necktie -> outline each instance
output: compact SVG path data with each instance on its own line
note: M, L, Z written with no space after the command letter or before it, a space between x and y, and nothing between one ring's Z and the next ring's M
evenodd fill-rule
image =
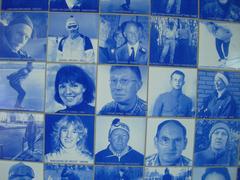
M131 54L129 58L129 63L128 61L129 64L134 61L135 53L134 49L135 48L131 47Z

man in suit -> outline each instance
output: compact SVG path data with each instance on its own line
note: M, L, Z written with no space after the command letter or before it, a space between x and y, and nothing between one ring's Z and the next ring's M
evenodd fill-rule
M69 11L87 11L94 12L98 11L98 2L95 0L51 0L50 5L50 9L54 11L62 10Z
M126 22L123 32L123 34L126 39L127 40L125 44L116 50L116 62L120 64L147 64L148 56L148 54L146 48L144 48L140 41L141 31L140 32L140 27L136 22L132 21L127 21L129 22Z

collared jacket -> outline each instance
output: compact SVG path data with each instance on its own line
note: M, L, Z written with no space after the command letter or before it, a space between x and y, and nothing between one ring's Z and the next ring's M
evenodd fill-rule
M160 94L155 102L152 115L155 116L175 116L190 117L194 115L193 110L192 100L188 97L181 92L183 91L179 91L173 90L172 91L161 94Z
M210 146L208 149L195 153L194 161L194 165L199 166L205 166L214 165L219 166L217 165L226 166L232 166L237 165L237 156L236 154L236 158L230 150L226 150L219 153L214 152L211 148Z
M151 155L147 157L146 156L145 164L146 162L146 166L165 166L160 163L160 162L158 153ZM184 156L181 155L177 162L176 162L171 166L190 166L192 165L192 161L188 158Z
M132 165L143 165L144 157L142 154L135 150L131 147L129 146L127 150L121 155L118 156L111 151L110 146L107 147L107 148L97 153L95 157L95 162L98 164L118 164L127 165L125 164Z
M205 99L204 98L203 103L199 111L198 116L204 118L234 118L236 115L236 104L234 99L227 89L219 98L218 95L216 91L209 96Z
M130 110L125 112L120 110L118 107L118 103L114 101L111 102L107 104L100 110L99 114L102 115L122 115L139 116L144 116L146 115L147 107L147 103L143 100L138 97L135 106Z
M116 63L121 64L147 64L148 58L148 54L146 48L144 48L141 44L140 42L139 45L138 49L136 53L136 56L134 57L134 61L129 62L130 55L129 54L128 49L128 45L126 42L125 44L117 49L116 50Z

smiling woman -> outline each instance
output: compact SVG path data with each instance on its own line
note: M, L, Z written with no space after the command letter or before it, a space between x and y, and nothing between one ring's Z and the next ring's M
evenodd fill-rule
M67 107L66 108L58 111L56 112L58 113L62 113L66 112L75 113L93 114L94 112L94 107L89 104L94 100L94 96L95 86L93 81L89 75L81 68L77 66L72 65L68 65L60 68L57 73L55 80L55 100L59 103Z
M93 159L90 152L87 148L85 144L87 136L87 130L84 125L81 118L76 116L63 116L60 120L55 123L53 127L53 131L51 135L52 139L52 144L54 148L53 152L47 153L45 158L47 162L59 162L59 161L76 163L81 162L92 163Z

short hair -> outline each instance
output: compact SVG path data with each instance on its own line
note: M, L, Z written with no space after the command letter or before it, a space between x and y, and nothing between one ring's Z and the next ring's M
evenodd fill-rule
M126 28L130 25L134 25L138 30L139 28L140 27L138 23L134 21L127 21L123 23L123 32L125 32Z
M124 69L130 69L136 76L139 81L142 81L142 78L140 68L137 66L112 66L110 70L110 74L111 73L115 70Z
M77 142L77 146L79 151L85 153L89 155L91 155L90 151L88 150L87 149L85 143L87 136L87 131L85 131L85 128L81 118L78 116L66 116L68 115L64 116L57 122L55 124L53 127L53 132L51 136L52 142L52 144L54 148L54 152L58 152L61 150L62 146L60 140L60 134L62 129L65 128L70 127L68 126L73 125L77 131L79 135L83 136L83 138ZM81 135L79 130L81 129L84 128L84 133L83 135L81 131Z
M159 124L157 130L156 135L156 137L157 139L159 135L161 130L165 125L169 123L173 123L181 128L183 132L184 137L186 137L187 132L185 126L182 125L179 121L175 120L165 120L165 121Z
M82 84L83 86L86 90L83 94L83 101L87 103L91 103L94 99L95 85L91 77L81 68L77 66L73 65L66 65L68 66L64 66L59 69L56 75L55 82L55 95L54 97L57 102L64 105L64 104L61 98L60 97L58 88L59 84L70 82L76 82Z
M176 74L183 76L183 79L185 79L185 75L182 71L178 70L174 70L176 71L172 72L170 77L171 77L172 80L173 75Z
M202 177L202 180L205 180L208 175L214 173L220 174L220 175L224 176L225 180L231 180L231 178L229 172L227 168L206 168L206 169Z

